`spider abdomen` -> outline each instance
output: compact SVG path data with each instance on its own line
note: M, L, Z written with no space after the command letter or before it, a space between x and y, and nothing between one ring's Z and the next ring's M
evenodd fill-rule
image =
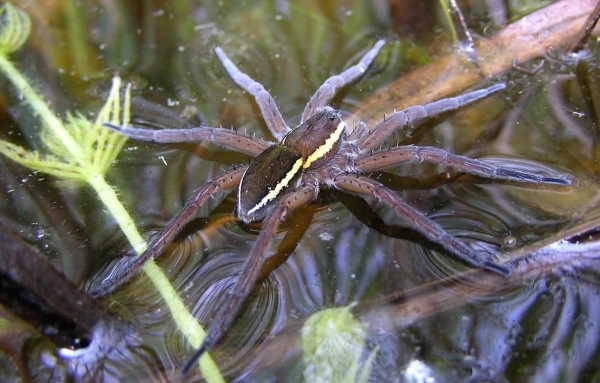
M282 145L274 145L267 149L253 160L243 176L238 191L238 217L246 223L264 218L268 209L276 199L285 193L295 182L301 174L304 161L300 153L293 149Z
M285 136L281 144L291 148L300 153L304 162L303 169L315 169L330 161L338 152L342 141L344 137L346 124L341 118L341 114L330 107L324 107L314 115L308 119Z

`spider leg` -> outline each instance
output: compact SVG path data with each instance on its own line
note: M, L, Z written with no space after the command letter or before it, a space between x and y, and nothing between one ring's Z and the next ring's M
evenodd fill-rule
M241 88L253 96L260 110L266 124L269 130L279 142L290 130L283 119L272 97L266 89L259 83L244 73L240 71L238 67L231 61L221 48L216 47L215 51L224 68L233 81Z
M364 176L356 175L340 175L335 178L333 182L336 187L343 191L364 195L371 196L388 205L393 209L395 213L411 224L411 227L423 235L428 239L440 245L458 260L471 266L488 271L507 276L511 274L511 270L505 266L494 264L476 252L464 243L445 232L442 227L411 206L400 198L395 192L376 181Z
M158 143L171 143L201 141L209 141L221 146L250 155L255 156L261 153L271 145L271 143L245 134L238 133L234 131L220 128L202 127L186 129L165 129L157 130L151 129L137 128L130 126L121 126L105 123L103 125L124 135L135 140Z
M217 313L208 330L205 338L201 346L188 361L182 371L185 376L203 353L210 350L220 339L236 318L243 304L250 294L257 280L265 260L264 255L275 235L280 224L291 211L310 202L315 197L316 193L314 186L302 186L279 199L272 208L263 222L263 226L247 260L233 288L229 293L221 310Z
M365 74L372 62L379 52L385 43L385 40L379 40L372 49L367 52L356 65L350 67L340 74L329 77L317 90L313 95L307 104L303 112L301 122L305 122L309 118L315 114L318 109L326 106L340 89L357 80Z
M573 176L553 177L546 177L538 174L496 166L484 161L450 153L442 149L433 147L421 147L420 146L399 146L386 151L377 152L355 160L355 166L358 171L363 172L370 172L379 170L398 165L398 164L408 162L418 163L424 161L453 168L461 172L487 178L519 182L525 182L539 184L550 184L568 186L572 184L573 180Z
M401 111L397 111L385 117L372 128L367 135L359 140L358 145L364 152L376 149L395 129L419 123L422 120L440 115L447 112L453 111L481 100L501 90L505 89L506 85L501 83L489 87L460 95L456 97L448 98L443 99L423 105L418 105L409 107Z
M186 203L182 210L164 226L160 233L154 236L149 243L145 251L131 262L124 268L120 268L116 274L107 285L88 293L94 297L103 296L109 293L126 282L139 272L146 262L159 256L167 247L186 224L194 217L198 210L206 201L210 197L219 192L234 188L238 186L247 166L243 166L229 171L210 181L195 191L194 195Z

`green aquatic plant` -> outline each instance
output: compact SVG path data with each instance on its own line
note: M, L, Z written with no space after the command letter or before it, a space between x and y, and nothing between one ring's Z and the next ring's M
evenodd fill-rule
M362 357L366 344L365 340L367 333L363 324L353 316L351 311L354 305L345 307L328 309L314 314L307 320L302 328L301 333L304 366L303 377L305 382L367 382L377 351L377 347L370 352L365 362L361 363Z
M130 117L131 86L127 86L121 103L121 81L119 77L114 77L108 98L94 122L79 114L68 114L64 121L58 118L32 86L28 80L8 58L9 54L21 48L26 41L31 29L31 23L27 14L8 3L3 3L0 9L0 72L11 82L23 101L29 106L40 123L40 140L42 144L38 151L31 151L6 141L0 140L0 153L17 163L32 170L49 174L60 179L76 181L78 184L91 186L98 195L108 212L115 220L138 255L142 253L148 246L139 233L134 221L120 201L114 188L107 182L105 177L111 165L125 144L127 138L102 127L103 123L128 126ZM144 268L145 275L149 277L168 306L178 328L186 337L193 347L198 348L205 336L205 332L188 310L160 268L153 262L147 262ZM205 355L199 362L201 372L208 382L220 382L224 381L216 365L209 355Z

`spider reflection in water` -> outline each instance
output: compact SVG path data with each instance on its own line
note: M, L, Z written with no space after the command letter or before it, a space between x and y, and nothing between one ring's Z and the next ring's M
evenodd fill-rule
M366 198L370 197L388 206L412 228L429 240L439 245L458 260L473 267L504 275L511 274L508 267L493 263L464 243L445 232L443 228L400 198L397 193L368 176L369 173L406 163L427 162L450 167L461 172L492 179L539 184L570 185L572 177L552 177L495 166L487 162L453 154L439 148L414 146L398 146L385 150L376 150L396 129L467 106L505 88L505 84L497 84L488 88L394 112L369 129L363 124L357 124L350 133L339 112L327 106L338 91L358 80L366 71L384 44L384 40L378 42L359 62L342 73L328 78L310 99L302 114L301 123L292 129L286 125L273 99L263 86L239 70L220 48L215 49L216 54L230 77L239 87L253 96L268 128L277 142L268 142L227 129L204 127L185 129L150 130L132 127L110 127L133 139L161 143L185 142L207 140L223 147L256 157L249 165L237 167L208 182L197 190L181 211L151 241L146 252L137 258L126 271L121 272L107 289L113 289L127 280L148 260L160 255L177 234L195 215L204 202L214 194L237 187L237 216L244 222L263 220L262 228L236 283L210 325L207 335L201 347L183 368L185 374L200 355L214 346L234 320L255 284L264 261L263 255L268 249L280 225L293 211L315 199L321 187L335 189Z

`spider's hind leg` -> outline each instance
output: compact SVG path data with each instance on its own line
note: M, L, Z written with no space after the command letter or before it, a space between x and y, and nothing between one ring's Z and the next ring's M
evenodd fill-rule
M112 276L110 282L93 291L88 292L95 297L103 296L113 291L137 274L148 261L155 258L161 254L181 230L196 214L199 209L210 197L219 192L234 188L238 185L248 166L243 166L229 171L210 181L196 191L192 197L178 214L168 222L162 230L152 238L144 252L129 263L126 267L120 268L116 275Z
M471 266L498 274L507 276L511 274L510 268L496 264L476 252L467 245L449 234L439 225L411 206L399 197L395 192L376 181L364 176L356 175L339 175L334 180L334 185L340 190L365 196L371 196L391 207L397 215L403 218L414 229L433 242L440 245L458 260Z
M317 90L307 104L303 112L301 121L303 122L314 115L318 109L327 105L340 89L357 80L364 75L374 59L377 55L385 43L385 40L379 40L372 49L367 52L356 65L352 66L340 74L329 77Z
M221 48L216 47L215 51L224 68L233 81L241 88L253 96L260 110L266 124L268 128L275 138L279 141L291 130L286 124L277 107L274 100L267 90L262 85L240 70L228 57Z
M239 276L233 288L228 295L221 310L216 314L208 330L205 338L201 346L188 361L182 371L185 376L203 353L210 350L220 339L236 318L243 304L250 294L258 278L265 261L264 253L268 248L274 237L280 224L290 212L310 202L316 195L316 187L312 186L303 186L281 197L274 205L263 222L263 227Z

